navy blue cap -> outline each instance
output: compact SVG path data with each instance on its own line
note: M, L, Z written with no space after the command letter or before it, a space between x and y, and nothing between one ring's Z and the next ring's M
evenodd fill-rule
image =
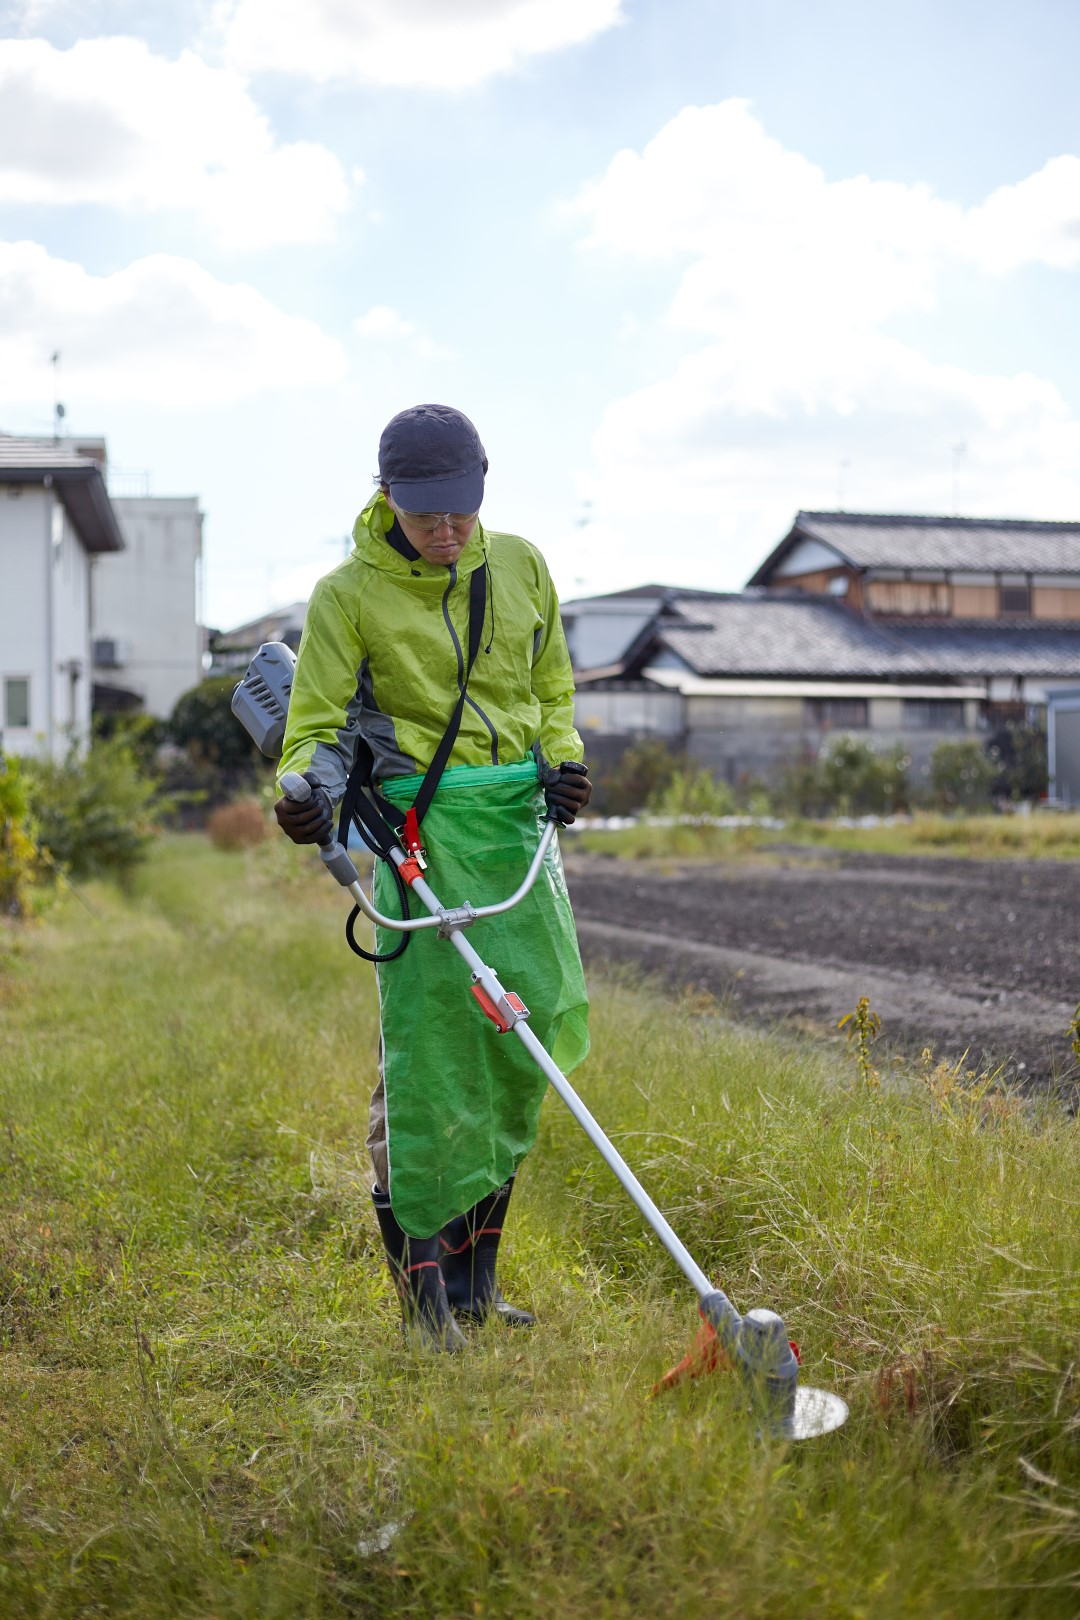
M470 513L477 511L483 499L487 457L475 426L462 412L444 405L427 403L411 407L394 416L383 431L379 446L379 477L389 487L395 506L406 512L427 513L439 512Z

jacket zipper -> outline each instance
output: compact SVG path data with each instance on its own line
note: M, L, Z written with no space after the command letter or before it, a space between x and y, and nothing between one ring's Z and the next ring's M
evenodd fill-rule
M491 764L498 766L498 738L496 729L490 719L465 691L465 663L461 644L451 620L448 605L448 598L457 581L456 563L449 567L449 580L442 599L442 609L443 617L454 647L457 663L457 680L459 693L465 692L465 704L479 716L491 736Z

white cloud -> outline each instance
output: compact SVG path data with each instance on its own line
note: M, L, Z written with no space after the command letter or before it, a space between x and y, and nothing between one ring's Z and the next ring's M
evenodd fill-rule
M172 61L154 55L143 41L131 38L87 39L64 51L38 39L0 41L0 203L103 204L130 210L182 210L194 212L217 240L232 248L256 248L288 242L322 241L332 239L337 216L350 205L350 184L336 155L312 142L279 143L236 72L211 67L188 50Z
M271 70L303 75L320 82L346 80L393 86L417 86L453 91L472 88L493 76L518 69L532 57L590 40L622 20L622 0L350 0L310 0L300 11L291 0L223 0L216 11L228 61L244 72Z
M836 505L838 463L849 460L845 505L931 512L951 509L951 446L963 438L970 448L961 483L962 511L1052 517L1073 515L1079 503L1080 430L1059 391L1045 379L944 365L888 334L887 322L898 314L935 308L943 273L978 278L1041 263L1065 269L1080 266L1080 159L1063 157L969 211L935 196L928 187L854 178L829 182L819 168L769 137L742 101L683 110L640 152L624 151L569 205L568 214L587 223L586 248L670 271L673 292L663 321L670 337L696 344L671 374L610 405L595 436L595 468L581 483L598 516L586 538L600 547L633 530L625 520L662 502L683 521L684 572L717 583L717 566L736 549L723 582L737 584L764 546L780 537L795 508ZM622 577L657 569L647 522L634 561L620 544Z
M968 238L973 255L986 269L1003 274L1029 263L1040 263L1059 269L1074 269L1080 266L1080 157L1064 154L1048 162L1042 170L1016 184L996 189L982 206L971 211L967 220Z
M435 342L413 323L407 320L391 307L386 305L373 305L364 316L356 318L353 324L356 333L368 341L405 344L421 357L428 359L453 359L453 350Z
M111 275L95 277L78 264L51 257L38 243L0 243L0 402L19 405L48 393L47 359L55 349L62 352L65 393L69 399L141 401L165 406L215 406L272 389L332 384L344 375L347 365L342 347L308 320L285 314L249 284L220 282L191 260L163 255L146 257Z

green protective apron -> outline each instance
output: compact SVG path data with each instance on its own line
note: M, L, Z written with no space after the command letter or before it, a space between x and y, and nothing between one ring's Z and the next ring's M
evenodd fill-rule
M488 1195L514 1173L533 1144L547 1079L513 1032L500 1035L470 993L470 969L453 947L432 929L416 932L402 957L378 967L391 1201L396 1218L408 1235L425 1238ZM506 766L454 766L445 771L421 827L429 867L424 876L444 906L485 905L505 899L517 888L537 847L546 812L535 761ZM477 923L469 937L482 958L531 1011L530 1026L561 1069L568 1073L588 1054L587 996L558 843L554 840L530 894L510 912ZM388 915L399 915L400 901L388 866L376 861L374 895L377 908ZM383 796L406 809L412 804L423 777L417 775L381 782ZM401 935L376 929L376 950L391 951Z

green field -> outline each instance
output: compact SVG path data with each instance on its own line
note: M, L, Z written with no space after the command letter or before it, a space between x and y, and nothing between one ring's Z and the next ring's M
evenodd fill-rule
M898 855L935 855L992 859L1080 859L1080 813L1037 812L1033 814L963 815L948 816L921 811L907 819L867 826L845 825L838 821L790 820L782 829L751 824L730 828L708 825L658 826L643 820L633 827L615 830L584 828L573 835L572 847L633 858L651 858L667 856L717 858L755 853L767 855L779 847L804 846L845 851L861 851Z
M93 914L71 897L30 928L0 934L0 1616L74 1617L561 1616L1075 1616L1080 1608L1080 1128L1065 1117L928 1072L868 1090L834 1050L727 1026L703 997L670 1003L631 983L594 984L594 1054L578 1074L581 1090L703 1265L740 1306L774 1305L802 1346L806 1381L841 1390L853 1412L838 1434L796 1447L757 1438L732 1379L719 1376L649 1402L650 1384L688 1345L696 1320L692 1295L555 1097L548 1097L538 1146L518 1178L505 1250L504 1289L542 1319L530 1337L484 1327L463 1357L427 1359L405 1350L369 1206L363 1134L376 1031L373 977L344 947L340 895L304 854L276 841L244 856L219 855L194 834L163 843L130 897L92 887Z

